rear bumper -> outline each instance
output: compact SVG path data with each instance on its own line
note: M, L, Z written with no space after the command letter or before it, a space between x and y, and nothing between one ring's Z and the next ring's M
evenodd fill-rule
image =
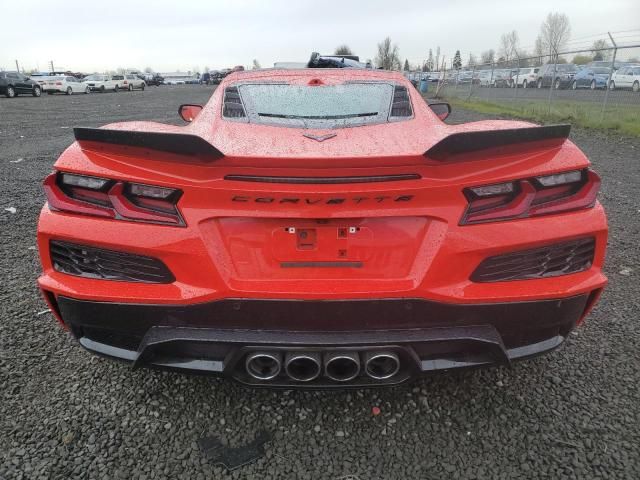
M92 352L130 362L135 366L150 366L226 376L246 384L266 386L327 388L397 384L431 371L501 364L543 353L559 346L597 298L597 290L592 293L552 300L483 304L449 304L418 299L345 300L341 301L229 299L185 306L127 304L78 300L60 296L54 306L67 326L83 346ZM400 360L401 369L392 377L382 380L371 379L364 372L348 382L333 381L322 375L310 382L296 382L283 373L267 381L253 379L245 370L245 359L251 352L266 351L282 356L300 350L317 353L321 359L331 353L347 351L363 359L368 353L380 350L394 352Z

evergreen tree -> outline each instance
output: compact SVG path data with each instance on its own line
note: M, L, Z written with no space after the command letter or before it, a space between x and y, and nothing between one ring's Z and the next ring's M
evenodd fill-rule
M405 71L409 71L410 70L410 66L408 60L409 59L405 59L403 70Z
M435 64L432 49L429 49L429 53L428 58L426 62L426 69L425 71L429 72L434 70Z
M453 68L457 70L458 70L461 68L462 64L461 55L459 50L456 50L453 60Z

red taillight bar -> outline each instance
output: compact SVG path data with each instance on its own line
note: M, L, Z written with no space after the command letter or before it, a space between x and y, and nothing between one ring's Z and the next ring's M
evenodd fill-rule
M65 194L57 184L57 173L52 173L46 177L43 184L48 203L51 208L62 211L112 218L116 216L114 210L106 207L79 200L74 199Z
M553 175L512 181L501 184L468 188L463 191L469 203L459 225L509 220L569 211L593 207L595 203L600 184L600 179L596 173L590 170L563 172Z
M83 179L103 180L103 184L94 188L78 186L77 182L67 183L60 185L60 177L64 177L65 173L59 174L55 171L44 179L44 187L50 209L72 213L105 217L114 219L165 224L180 226L185 225L176 205L181 193L179 190L162 187L146 186L151 191L147 195L138 193L141 189L136 189L136 193L132 193L130 186L135 184L92 177L86 177L74 174L66 174L74 180ZM160 191L172 192L163 199L159 199L153 196L153 189ZM146 200L150 203L162 203L158 208L154 205L134 204L135 199ZM134 197L132 202L130 196Z
M108 195L113 207L120 216L127 219L154 222L160 220L169 223L176 224L180 223L179 217L166 213L162 213L139 207L128 200L124 193L124 185L119 181L109 190Z

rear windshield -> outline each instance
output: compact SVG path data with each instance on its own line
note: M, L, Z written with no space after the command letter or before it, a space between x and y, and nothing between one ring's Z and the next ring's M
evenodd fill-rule
M304 128L336 128L386 122L390 119L391 109L395 91L398 98L396 86L390 83L351 83L338 85L320 86L277 84L240 84L237 88L249 122ZM397 87L403 90L401 102L410 109L409 98L405 88Z
M598 68L593 68L593 72L596 74L608 74L610 73L610 69L605 67L596 67Z
M114 80L123 80L124 78L124 76L122 75L113 75L112 78Z
M92 75L85 77L84 81L101 81L105 80L105 76L101 75Z
M577 71L577 67L574 65L572 65L560 64L556 66L556 70L560 72L573 72Z

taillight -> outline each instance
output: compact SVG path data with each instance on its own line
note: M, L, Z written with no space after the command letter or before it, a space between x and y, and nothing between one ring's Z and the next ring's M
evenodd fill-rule
M44 180L44 188L50 208L54 210L105 217L122 220L168 224L181 226L185 224L177 208L177 204L182 192L176 189L131 183L96 177L65 173L52 173Z
M56 82L56 85L61 86L62 84L62 82Z
M463 191L469 203L466 211L460 223L462 225L515 219L588 208L594 205L600 184L600 179L596 173L590 170L577 170L572 171L491 185L468 188Z

